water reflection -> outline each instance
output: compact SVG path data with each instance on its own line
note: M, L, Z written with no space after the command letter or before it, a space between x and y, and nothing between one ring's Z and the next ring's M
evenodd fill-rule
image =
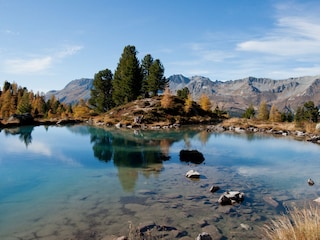
M102 236L123 231L123 223L131 220L135 223L150 221L150 212L157 221L170 222L170 226L188 230L189 236L200 233L196 223L200 215L202 219L208 219L208 224L217 227L226 238L231 238L230 229L253 235L257 224L262 224L292 202L297 202L316 198L319 194L317 177L320 169L319 158L320 150L318 145L267 136L208 132L188 129L152 131L105 129L79 125L72 126L28 127L12 129L3 129L0 135L1 148L0 161L0 238L5 239L19 232L15 239L30 239L36 236L52 236L52 239L74 239L73 233L77 231L85 233L89 228ZM245 200L241 205L230 208L221 207L218 203L220 192L212 193L208 191L212 183L219 186L221 191L238 190L245 193ZM181 162L180 156L181 150L194 150L202 153L205 159L204 164L195 165L191 163ZM190 168L198 170L204 178L194 181L186 178L185 174ZM239 224L248 224L253 226L253 230L244 232ZM316 183L313 187L308 186L307 181L308 177L314 179ZM275 208L270 205L270 198L278 202L279 206ZM61 232L69 236L55 235L51 232ZM102 228L94 222L105 223ZM42 232L44 225L47 232Z
M34 129L34 127L32 126L27 126L23 127L19 127L4 129L5 136L6 135L18 135L20 140L27 146L32 143L32 136L31 134Z

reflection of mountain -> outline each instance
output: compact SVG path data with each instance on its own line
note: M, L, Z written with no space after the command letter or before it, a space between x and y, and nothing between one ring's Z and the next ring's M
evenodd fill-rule
M27 147L32 141L32 136L31 134L34 128L33 126L22 126L24 127L9 128L4 130L5 134L8 135L19 135L19 139L23 142L24 142Z

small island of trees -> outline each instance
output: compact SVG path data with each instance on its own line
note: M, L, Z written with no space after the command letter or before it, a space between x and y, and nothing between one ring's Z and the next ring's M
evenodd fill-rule
M128 45L124 49L114 73L108 67L94 74L93 86L90 92L90 99L86 101L80 98L76 105L68 105L59 101L53 94L48 100L43 93L35 93L6 80L0 94L0 119L2 124L12 116L18 114L30 114L33 118L45 121L58 121L62 119L82 119L97 118L102 122L110 121L123 121L130 122L137 118L149 124L161 121L172 123L183 123L187 124L204 123L216 123L229 117L226 111L214 105L206 94L202 94L196 103L187 86L177 91L176 95L171 94L168 84L168 80L164 75L165 68L159 59L155 59L148 53L140 62L137 56L136 46ZM283 122L294 122L296 127L302 127L308 123L317 123L319 116L319 108L311 101L306 102L295 111L280 112L275 105L268 105L266 101L262 101L257 109L251 104L242 115L243 119L263 122L271 124ZM133 110L129 108L133 101L142 101L141 106ZM144 111L150 106L154 108L149 112ZM151 105L152 99L157 100L157 104ZM116 118L116 113L122 115ZM128 116L133 116L129 120Z

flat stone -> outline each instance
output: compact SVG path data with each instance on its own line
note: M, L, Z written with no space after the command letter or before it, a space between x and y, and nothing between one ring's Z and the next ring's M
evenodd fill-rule
M270 196L264 196L263 198L265 202L266 202L270 205L276 208L279 206L279 203L276 201Z

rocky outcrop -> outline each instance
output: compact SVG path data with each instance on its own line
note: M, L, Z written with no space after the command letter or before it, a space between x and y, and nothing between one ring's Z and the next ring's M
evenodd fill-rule
M232 205L236 203L241 203L244 199L244 193L237 191L228 191L224 193L223 193L218 200L218 202L222 205Z
M257 110L262 99L265 99L270 106L274 104L280 111L284 111L285 109L296 110L298 106L302 105L308 101L313 101L317 107L320 105L320 76L309 76L285 79L283 80L276 80L265 78L261 78L249 77L242 79L226 81L212 81L209 79L204 77L198 76L187 78L181 75L173 75L168 78L170 89L174 94L180 89L187 87L195 100L198 100L202 94L206 94L212 102L215 102L219 106L223 106L224 110L228 111L231 116L241 116L245 109L252 104Z
M34 119L32 115L30 113L26 113L24 114L14 114L9 117L6 122L6 125L25 125L32 124L34 123Z
M180 161L186 162L190 162L196 164L200 164L205 160L203 154L200 152L196 150L181 150L179 155L180 159Z

